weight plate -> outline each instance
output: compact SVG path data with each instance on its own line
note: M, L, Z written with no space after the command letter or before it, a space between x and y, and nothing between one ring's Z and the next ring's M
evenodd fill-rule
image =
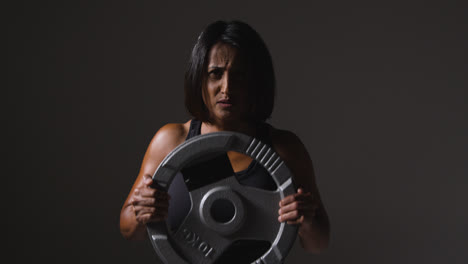
M155 250L162 261L169 264L189 263L212 264L234 241L247 240L256 240L269 241L272 245L264 254L252 263L263 263L267 264L282 263L293 244L297 235L297 226L277 222L278 201L295 192L291 172L273 149L267 145L256 139L243 134L234 132L216 132L193 137L177 147L163 160L154 174L153 179L158 188L167 191L175 175L184 168L212 158L221 153L229 151L235 151L250 156L262 165L270 174L278 188L273 191L264 190L239 184L234 175L220 178L213 178L203 182L195 183L194 188L189 188L189 193L192 204L189 213L175 232L169 231L166 221L147 224L148 234ZM215 207L223 207L222 214L216 213Z

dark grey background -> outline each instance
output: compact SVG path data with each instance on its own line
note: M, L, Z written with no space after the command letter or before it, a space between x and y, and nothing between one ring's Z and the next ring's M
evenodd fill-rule
M388 3L345 1L312 1L280 3L246 1L186 3L158 1L66 1L59 3L41 1L17 2L14 6L4 6L7 22L7 87L3 107L7 161L3 196L7 251L13 255L16 263L41 260L60 263L156 263L156 256L149 242L133 243L124 240L119 234L118 223L120 208L137 174L147 145L158 128L168 122L184 122L190 118L183 107L183 74L191 47L204 26L217 19L240 19L252 25L265 40L273 57L278 83L276 107L271 122L274 126L293 131L302 139L314 161L317 181L331 220L332 234L330 249L320 256L305 254L296 243L286 263L465 263L468 258L468 213L466 209L468 179L467 70L467 11L456 1Z

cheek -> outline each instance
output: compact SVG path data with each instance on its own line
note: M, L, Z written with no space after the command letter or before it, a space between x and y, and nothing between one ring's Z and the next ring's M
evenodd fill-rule
M207 101L208 101L214 97L215 97L216 93L216 85L213 83L209 83L206 85L205 92L204 96L205 96Z
M210 87L210 84L206 84L202 91L202 95L203 101L206 107L211 108L211 106L213 99L213 89L212 84Z
M248 84L246 84L244 85L239 87L238 94L241 98L245 100L249 97L250 91Z

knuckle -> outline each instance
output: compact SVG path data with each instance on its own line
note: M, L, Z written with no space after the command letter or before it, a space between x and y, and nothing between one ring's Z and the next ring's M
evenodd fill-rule
M156 193L157 194L155 189L149 188L147 188L147 192L148 196L155 197L156 197Z
M134 200L133 198L131 203L134 207L135 206L140 204L140 199L135 197Z
M297 201L293 202L291 205L291 209L296 210L299 206L299 202Z
M144 215L142 218L142 222L145 224L149 222L150 218L149 215Z
M294 218L298 218L299 214L297 210L295 212L294 210L291 214L292 217Z
M138 215L136 217L137 222L142 223L143 221L142 217Z

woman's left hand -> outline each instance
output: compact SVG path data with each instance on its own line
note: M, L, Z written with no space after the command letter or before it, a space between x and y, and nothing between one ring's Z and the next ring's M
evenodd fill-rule
M287 222L287 224L301 224L305 222L312 222L317 210L319 206L319 203L313 196L310 192L304 193L303 189L299 187L297 193L287 196L278 203L280 208L278 212L279 213L278 222Z

